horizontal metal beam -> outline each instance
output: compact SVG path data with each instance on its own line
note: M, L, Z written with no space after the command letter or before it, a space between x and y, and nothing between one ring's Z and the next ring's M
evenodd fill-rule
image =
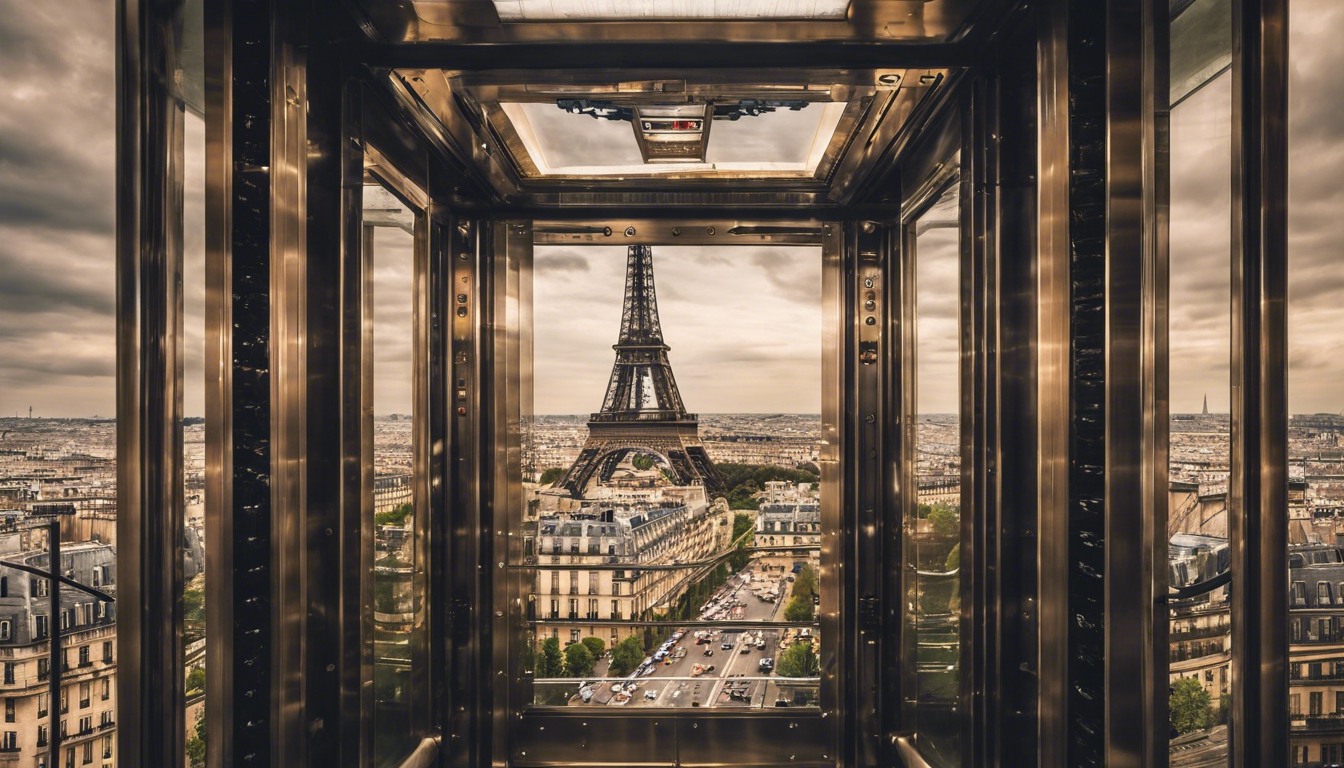
M525 622L532 625L587 626L599 625L607 626L670 627L685 627L690 626L716 628L770 629L777 628L814 628L819 626L819 621L760 621L698 620L692 619L677 621L623 619L585 619L551 618L530 620Z
M734 67L769 68L954 68L974 65L978 53L965 43L921 44L878 42L687 42L675 43L607 42L600 45L561 42L482 44L447 42L397 43L361 43L354 57L373 67L402 68L442 68L456 70L555 70L560 62L566 69L657 69L684 70Z

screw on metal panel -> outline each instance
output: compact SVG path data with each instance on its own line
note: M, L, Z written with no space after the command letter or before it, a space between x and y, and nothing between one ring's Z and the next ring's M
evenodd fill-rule
M606 226L603 230L603 234L605 237L609 237L613 234L613 230L610 226Z
M865 221L862 225L862 229L864 233L870 234L874 232L876 227L875 223L870 221Z
M876 324L875 317L870 316L865 319L865 324L871 326Z
M680 235L681 231L680 227L672 227L671 233L674 237Z
M625 236L630 237L636 235L636 229L632 226L628 226L624 232Z
M875 414L871 414L871 413L866 416L866 422L872 424L870 423L875 423L876 419Z
M706 228L706 234L712 236L716 234L715 226L710 226Z

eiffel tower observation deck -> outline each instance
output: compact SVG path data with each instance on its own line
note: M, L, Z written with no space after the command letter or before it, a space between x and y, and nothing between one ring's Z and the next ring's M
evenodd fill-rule
M678 485L703 484L709 494L723 493L722 480L699 439L697 415L687 412L677 387L668 357L670 349L663 339L657 308L651 246L629 246L621 326L612 373L600 411L590 415L588 437L576 460L559 484L575 498L582 498L587 485L595 478L606 483L622 460L631 453L651 453L663 458Z

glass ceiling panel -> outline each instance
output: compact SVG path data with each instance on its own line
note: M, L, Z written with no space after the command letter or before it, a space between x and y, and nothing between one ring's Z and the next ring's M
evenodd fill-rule
M493 0L501 21L509 22L581 20L693 19L698 18L729 19L845 19L850 0Z
M799 111L783 109L739 120L712 120L704 163L645 164L629 122L595 119L585 114L570 114L549 103L500 103L541 175L591 176L644 175L712 171L774 173L804 176L814 174L845 110L845 102L814 103Z

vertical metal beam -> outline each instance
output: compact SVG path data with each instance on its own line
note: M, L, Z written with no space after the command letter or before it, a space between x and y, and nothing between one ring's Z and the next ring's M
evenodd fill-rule
M216 736L207 740L207 768L228 768L234 765L233 706L219 706L219 702L234 702L233 652L232 633L223 630L233 626L234 543L233 504L233 307L232 249L233 145L230 130L233 113L232 4L226 0L214 0L205 4L206 184L205 246L206 298L205 391L206 431L206 596L207 630L209 637L205 648L208 696L205 711L206 732Z
M1036 421L1037 509L1036 568L1039 586L1036 643L1038 693L1037 726L1038 763L1043 768L1063 768L1068 765L1069 699L1070 575L1069 543L1072 307L1071 303L1070 190L1070 148L1072 144L1069 107L1068 2L1048 3L1041 14L1038 50L1038 122L1037 264L1035 272Z
M49 710L50 715L49 740L50 762L54 767L58 766L63 733L59 725L61 714L59 707L63 676L63 649L59 618L61 611L60 591L61 559L60 525L59 520L54 520L48 524L49 615Z
M1232 399L1231 546L1234 581L1232 616L1234 690L1232 736L1235 767L1289 764L1287 669L1287 349L1286 295L1287 291L1287 0L1233 0L1233 154Z
M183 106L171 90L180 73L177 57L181 25L179 4L120 0L117 10L117 307L117 364L119 589L125 609L118 611L119 764L126 765L167 765L182 761L185 740L180 599L184 572L180 543L183 524L182 471L182 374ZM51 702L53 745L59 742L59 698ZM51 617L52 644L59 644L59 613Z

